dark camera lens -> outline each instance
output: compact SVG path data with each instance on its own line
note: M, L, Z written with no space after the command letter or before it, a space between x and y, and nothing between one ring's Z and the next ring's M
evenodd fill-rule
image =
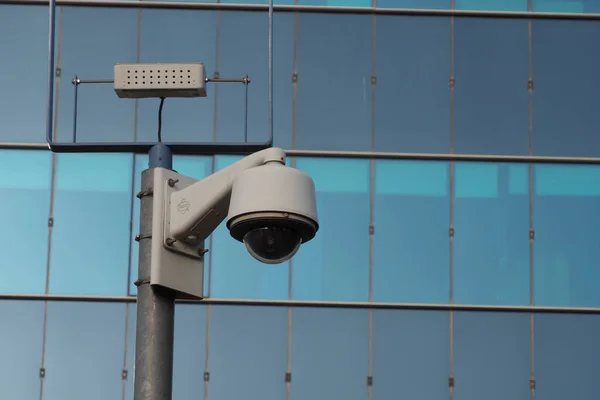
M256 259L264 263L277 264L285 261L292 257L297 251L301 244L301 237L297 232L291 229L279 227L263 227L248 231L244 236L243 241L251 255Z

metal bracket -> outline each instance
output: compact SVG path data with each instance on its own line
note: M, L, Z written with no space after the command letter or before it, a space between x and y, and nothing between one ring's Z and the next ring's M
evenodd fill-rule
M530 379L529 384L529 386L531 390L535 390L536 388L536 380L534 379Z
M449 377L448 381L448 385L451 389L452 388L455 386L455 378L451 376L452 377Z
M369 233L370 235L374 235L375 231L375 229L374 225L370 225L369 228Z
M122 372L122 376L121 374L122 380L127 380L128 374L128 373L127 369L123 369Z
M40 368L39 372L39 376L40 378L44 378L46 374L46 372L45 368L41 367L43 368Z
M533 79L529 79L528 81L528 85L527 86L530 91L534 89L534 83Z
M136 195L136 196L138 199L142 199L144 197L148 196L153 195L153 191L152 189L148 189L148 190L138 192Z
M529 232L529 239L531 240L535 240L535 232L532 228Z
M368 376L367 379L367 384L369 387L373 385L373 378L372 376Z
M290 372L286 372L285 377L285 382L287 383L291 383L291 381L292 377Z
M171 195L172 193L183 189L197 182L195 179L182 176L177 179L169 179L165 181L164 186L165 193L164 200L164 212L163 243L166 249L197 259L202 259L206 252L204 248L204 241L198 239L194 237L189 237L187 241L180 241L170 236L170 225ZM178 212L185 213L189 209L190 203L184 199L177 205Z
M209 382L210 377L210 373L207 371L205 372L204 373L204 382Z
M48 227L53 227L54 225L54 219L53 217L49 217L48 222Z
M453 238L455 233L455 231L453 227L450 227L449 230L449 237Z
M450 77L449 83L449 87L450 89L454 89L455 87L455 79L453 76L451 79Z
M298 74L296 73L295 72L292 76L292 83L297 83L298 81Z
M376 76L372 76L371 79L371 83L372 85L376 85L377 84L377 80Z

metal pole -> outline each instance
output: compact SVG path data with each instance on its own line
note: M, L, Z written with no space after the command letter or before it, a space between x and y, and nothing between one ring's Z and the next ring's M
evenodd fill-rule
M171 400L172 394L175 295L171 291L150 286L150 276L152 245L153 203L154 168L159 167L172 169L172 154L168 145L158 144L151 148L149 156L149 169L142 171L141 193L137 196L141 198L140 217L139 260L137 287L137 317L135 363L134 374L134 400Z

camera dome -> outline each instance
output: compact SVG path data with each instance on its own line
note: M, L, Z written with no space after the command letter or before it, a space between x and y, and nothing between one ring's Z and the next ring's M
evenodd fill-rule
M278 264L286 261L295 255L302 243L302 239L299 233L290 228L273 226L250 229L242 238L248 252L258 261L269 264Z

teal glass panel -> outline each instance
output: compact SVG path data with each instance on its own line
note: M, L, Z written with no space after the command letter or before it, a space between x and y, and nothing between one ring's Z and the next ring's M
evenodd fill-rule
M449 301L449 274L450 268L448 231L450 218L449 175L448 162L378 160L375 165L374 225L373 254L373 300L378 302L445 303Z
M319 221L319 230L315 238L302 246L292 260L293 264L292 296L296 300L351 301L367 301L369 286L369 221L370 199L369 190L370 184L369 169L369 160L310 158L296 158L295 167L311 176L315 183Z
M2 243L2 256L0 260L0 293L40 294L45 292L48 251L48 221L50 209L50 195L52 156L51 152L34 151L0 150L0 195L2 199L2 207L0 207L0 226L4 227L0 232L0 243Z

